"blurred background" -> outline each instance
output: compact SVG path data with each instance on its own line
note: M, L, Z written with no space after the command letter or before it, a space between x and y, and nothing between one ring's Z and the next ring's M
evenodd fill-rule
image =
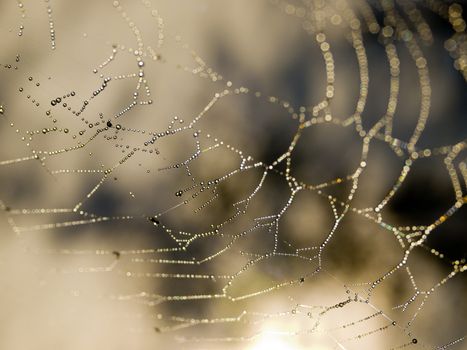
M192 1L19 1L0 1L0 210L0 347L6 349L296 349L361 349L442 348L465 349L467 281L464 272L467 242L465 224L467 120L466 109L467 44L464 5L436 0L418 1L311 0L295 1L202 0Z

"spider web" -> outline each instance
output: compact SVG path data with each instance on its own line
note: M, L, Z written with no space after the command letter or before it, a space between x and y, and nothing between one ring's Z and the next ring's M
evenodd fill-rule
M465 335L465 222L467 167L463 94L467 77L467 37L462 5L431 0L334 1L204 2L185 4L118 1L76 5L47 1L34 3L17 1L2 5L1 105L2 247L0 253L3 347L10 349L34 348L148 348L156 346L181 348L316 349L342 349L463 348Z

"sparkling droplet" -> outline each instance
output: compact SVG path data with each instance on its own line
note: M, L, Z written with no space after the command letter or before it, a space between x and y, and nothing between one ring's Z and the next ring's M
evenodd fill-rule
M156 226L157 226L161 223L160 222L156 217L152 217L148 219Z

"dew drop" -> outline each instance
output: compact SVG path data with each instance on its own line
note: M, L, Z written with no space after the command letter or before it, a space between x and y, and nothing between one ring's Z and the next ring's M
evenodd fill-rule
M160 222L156 217L152 217L148 219L150 220L148 221L150 221L156 226L157 226L161 223Z

